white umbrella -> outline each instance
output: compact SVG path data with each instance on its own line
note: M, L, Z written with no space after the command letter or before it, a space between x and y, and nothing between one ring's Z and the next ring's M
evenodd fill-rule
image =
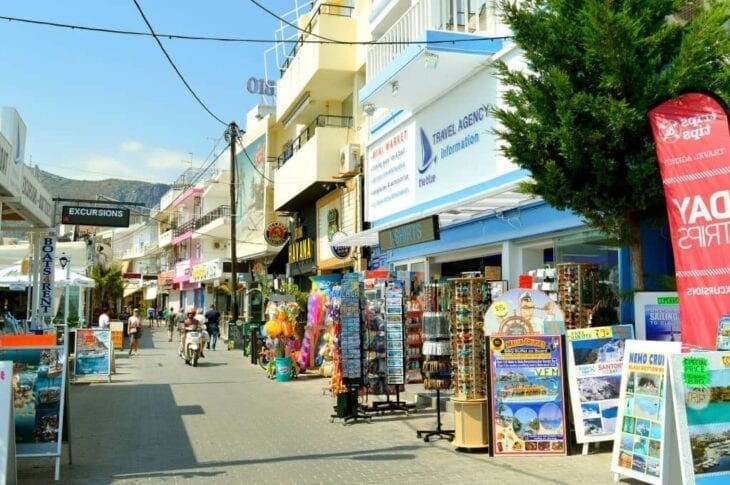
M66 270L61 268L55 268L54 280L56 285L60 287L69 286L73 286L93 288L95 284L94 280L85 276L79 274L72 271L69 271L67 280ZM0 287L21 286L29 286L29 275L25 274L21 274L21 269L19 264L12 266L6 267L0 270Z

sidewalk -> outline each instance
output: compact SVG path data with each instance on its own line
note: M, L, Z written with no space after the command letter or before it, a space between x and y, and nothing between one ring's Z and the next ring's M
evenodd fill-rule
M139 355L128 357L126 352L117 352L117 372L110 383L71 385L70 397L73 464L68 465L68 445L64 444L60 483L77 484L118 483L299 483L303 484L358 483L437 484L449 483L551 484L613 484L609 469L610 444L585 456L492 458L482 452L459 452L448 441L424 442L416 437L416 431L435 428L436 415L433 409L373 416L371 423L363 422L345 426L340 419L330 423L334 400L323 392L328 380L307 374L287 384L270 380L238 350L207 351L198 368L187 367L176 354L177 342L168 343L165 329L145 329ZM23 459L18 461L19 483L53 483L53 459ZM453 413L443 411L444 427L453 427Z

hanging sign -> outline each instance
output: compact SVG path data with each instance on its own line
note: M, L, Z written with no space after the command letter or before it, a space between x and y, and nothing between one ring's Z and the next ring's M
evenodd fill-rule
M96 329L77 329L75 333L75 356L74 375L77 377L96 376L103 376L108 377L111 373L111 332L109 328L100 328Z
M664 189L671 233L681 314L682 342L690 346L711 349L715 349L718 322L723 315L730 313L730 236L726 229L727 220L730 216L730 162L730 139L727 115L721 102L709 95L701 93L687 93L675 99L666 101L649 112Z
M103 207L99 207L91 206L63 206L62 209L61 221L63 224L111 227L129 227L130 210L126 208Z
M730 482L730 354L722 352L704 352L672 355L670 372L674 396L673 400L678 438L682 483L695 483L699 485L726 483Z
M264 236L265 240L269 245L274 246L281 246L285 243L289 236L289 232L287 227L283 224L275 222L268 225L265 230Z
M516 336L491 336L489 341L492 408L492 439L494 455L566 455L567 449L563 378L561 337L544 335Z
M676 446L668 371L669 356L681 352L681 342L655 342L632 340L627 340L624 352L618 412L611 464L611 470L615 473L649 483L658 484L670 483L669 477L678 476L669 468L674 466L679 467Z
M613 441L616 424L625 341L633 338L633 325L618 325L613 326L566 330L568 357L568 375L570 393L577 443Z
M42 317L45 316L54 316L53 301L55 274L55 261L56 237L42 237L40 241L40 284L37 315Z

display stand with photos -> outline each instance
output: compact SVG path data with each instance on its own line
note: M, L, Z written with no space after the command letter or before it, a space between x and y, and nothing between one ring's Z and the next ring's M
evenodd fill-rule
M362 342L361 299L362 291L358 273L352 273L342 276L341 285L332 287L331 296L331 301L333 316L333 330L336 341L334 355L332 385L333 393L338 397L338 404L335 408L335 414L330 415L330 423L337 419L342 419L344 424L353 423L364 420L369 421L371 417L363 412L359 404L359 393L363 381L362 362L363 346Z
M55 459L55 480L59 481L64 427L68 422L66 401L68 386L67 371L68 331L65 325L55 326L55 333L16 335L5 335L0 342L0 361L12 361L13 365L12 383L16 458L50 457ZM71 459L70 433L66 431L69 441L69 463Z
M623 476L658 485L680 482L676 479L681 476L674 419L673 395L669 372L670 356L681 353L681 342L664 342L627 340L624 354L618 411L611 463L611 470L618 476ZM697 353L699 357L705 353Z
M420 306L414 306L408 305L406 311L406 384L412 384L423 383L422 360L423 362L422 345L423 341L422 337L423 319L423 312Z
M730 414L727 410L730 399L730 353L713 351L671 355L670 368L678 443L678 449L682 483L705 485L730 483Z
M441 411L441 390L451 390L452 383L451 344L450 316L448 312L449 303L448 284L435 284L424 284L423 313L423 350L424 360L422 366L424 376L424 388L431 391L436 390L436 407L437 421L435 429L417 431L417 437L429 442L433 437L453 441L455 430L442 428Z
M547 455L565 455L567 451L567 421L565 411L563 360L561 335L491 335L489 339L490 389L492 408L492 444L490 451L493 456Z
M623 360L626 341L633 338L633 325L616 325L612 326L568 330L566 334L568 377L576 442L583 445L583 455L587 454L590 443L612 441L616 429Z
M453 368L452 377L454 394L452 398L455 416L455 433L453 443L457 448L484 448L489 446L488 425L488 405L486 387L486 362L483 323L484 315L492 300L490 283L486 278L458 278L449 280L451 301L450 310Z

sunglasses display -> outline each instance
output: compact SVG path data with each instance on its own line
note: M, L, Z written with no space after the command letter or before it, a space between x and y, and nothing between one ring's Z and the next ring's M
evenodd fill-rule
M424 359L423 363L424 385L425 389L438 391L450 389L452 385L451 330L450 315L447 310L450 302L449 285L442 283L424 284L423 293L424 297L423 330L423 344L422 351Z
M592 310L598 302L598 287L600 278L598 265L585 263L557 263L556 268L558 287L558 302L564 313L565 329L588 328L591 323Z

